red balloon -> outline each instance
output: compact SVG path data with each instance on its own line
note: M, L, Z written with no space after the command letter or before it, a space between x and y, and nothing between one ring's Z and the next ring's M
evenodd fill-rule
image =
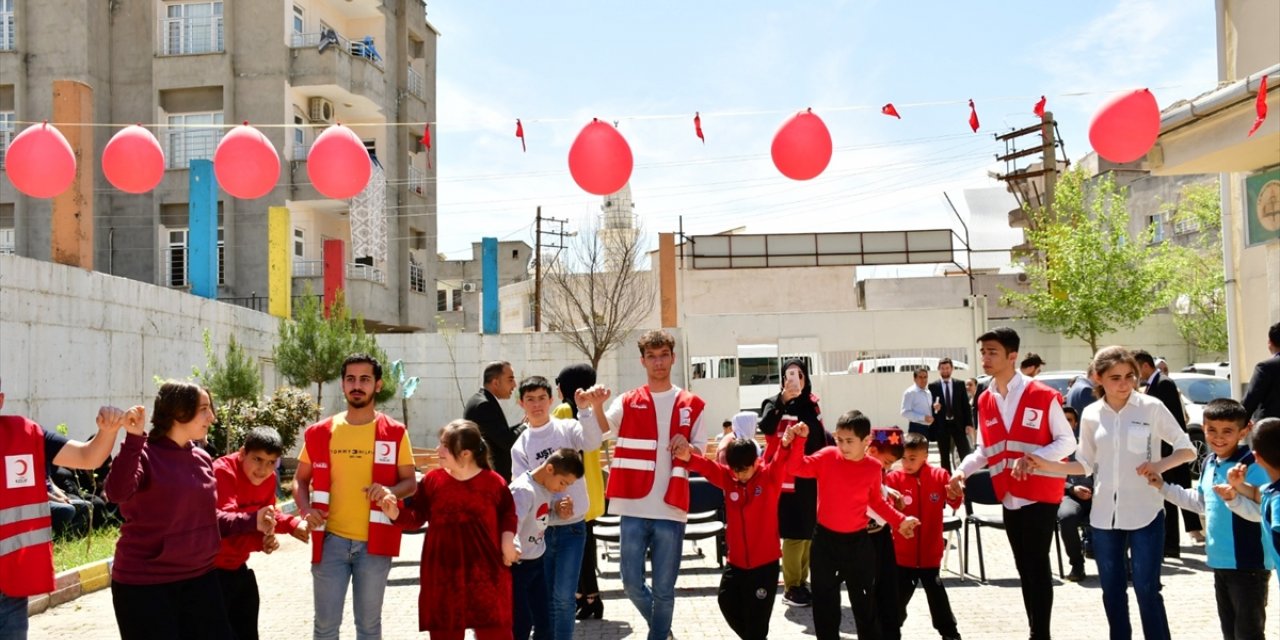
M618 191L628 183L633 167L633 157L628 143L615 127L593 118L580 132L570 148L568 159L570 172L575 182L584 190L595 195L608 195Z
M265 196L276 186L280 172L280 160L275 148L265 135L246 124L231 129L220 141L214 155L214 169L217 180L222 189L234 197L244 199L255 199Z
M778 130L772 142L771 153L774 164L782 174L795 180L808 180L816 177L822 173L828 165L832 156L833 146L831 136L824 122L809 109L797 114L785 122Z
M334 199L349 199L362 191L368 182L372 172L372 166L367 149L359 137L347 127L338 125L327 128L319 134L310 148L307 159L307 174L312 183L321 194Z
M1089 140L1094 150L1104 159L1117 163L1126 163L1141 159L1155 145L1160 129L1160 112L1155 97L1148 89L1140 89L1119 96L1106 103L1095 115L1089 127Z
M132 125L121 130L113 136L104 149L102 159L102 169L108 181L119 190L133 194L141 194L153 190L163 178L165 169L164 154L158 141L150 131L138 125Z
M33 198L52 198L66 190L74 181L76 174L76 159L69 143L57 128L45 123L30 126L13 138L6 153L5 170L14 186L20 192Z

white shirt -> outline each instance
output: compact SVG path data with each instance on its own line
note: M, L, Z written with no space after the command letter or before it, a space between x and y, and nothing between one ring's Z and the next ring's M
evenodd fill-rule
M1031 453L1048 460L1063 460L1076 451L1077 444L1075 435L1072 431L1059 402L1050 402L1048 417L1052 441ZM999 409L1003 423L1010 428L1013 424L1018 405L1030 379L1016 371L1009 383L1007 396L1003 397L998 392L997 385L993 379L985 392L991 393ZM983 450L984 444L979 425L977 447L959 465L958 471L966 476L987 467L987 458ZM1002 503L1007 509L1014 510L1035 502L1006 493Z
M932 398L928 390L913 383L903 393L901 407L901 416L912 422L923 424L926 417L932 415Z
M669 391L652 393L657 421L657 458L653 485L648 495L639 499L614 498L609 500L609 513L614 515L686 522L688 513L665 502L664 497L671 477L672 455L667 451L670 441L670 421L679 387L673 387ZM605 437L615 437L623 416L623 404L619 395L605 412L610 428ZM703 418L701 414L691 428L691 445L700 450L705 446L706 437L702 430ZM598 422L590 407L579 409L579 420L587 430L598 429Z
M603 435L595 424L588 428L573 419L563 420L552 418L548 423L539 427L530 427L524 431L513 445L511 449L513 478L523 473L533 471L545 464L551 453L560 448L568 448L587 451L600 448ZM590 505L585 481L580 479L568 487L564 493L553 496L553 504L565 495L573 499L574 512L570 518L561 520L553 512L551 526L557 526L575 523L583 520Z
M1110 530L1137 530L1149 524L1163 508L1164 498L1158 489L1149 485L1135 470L1142 463L1162 460L1160 441L1170 443L1175 450L1193 449L1190 439L1159 399L1134 391L1118 413L1104 401L1096 402L1086 407L1081 417L1080 447L1076 458L1095 479L1090 524L1096 528Z

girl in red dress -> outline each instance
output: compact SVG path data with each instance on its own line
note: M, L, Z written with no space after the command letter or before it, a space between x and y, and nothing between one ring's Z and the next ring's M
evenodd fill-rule
M431 640L462 640L466 628L474 629L477 640L510 640L512 636L512 601L510 565L520 558L514 544L517 521L512 497L502 477L490 469L489 452L476 424L467 420L454 420L441 430L437 452L441 467L426 474L396 522L414 530L428 523L420 567L419 629L430 633Z

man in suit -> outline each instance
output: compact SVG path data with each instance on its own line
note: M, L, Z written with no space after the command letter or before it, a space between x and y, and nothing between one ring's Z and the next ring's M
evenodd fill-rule
M1137 350L1132 352L1139 368L1139 377L1145 387L1145 393L1161 400L1182 429L1186 432L1186 417L1180 392L1172 380L1162 375L1156 368L1153 356L1145 350ZM1180 558L1180 535L1178 529L1178 508L1171 503L1166 502L1166 530L1164 554L1166 558ZM1191 480L1191 464L1184 464L1173 468L1163 474L1164 481L1184 487L1189 487ZM1186 531L1197 541L1203 541L1202 524L1198 515L1189 511L1183 511ZM1162 443L1162 456L1170 456L1174 450L1166 443Z
M497 399L509 399L517 384L511 364L504 361L494 361L486 365L483 375L483 387L465 403L464 418L477 424L489 450L494 471L500 474L509 484L512 470L511 448L520 434L520 429L511 427Z
M1271 325L1268 334L1268 347L1271 357L1257 364L1242 403L1254 421L1269 417L1280 417L1280 322Z
M951 452L954 446L960 460L965 458L971 452L966 430L973 426L969 400L964 383L952 377L954 369L952 359L943 357L939 362L938 368L940 379L929 384L929 392L934 401L932 406L934 420L933 425L936 433L942 467L950 473L952 466Z

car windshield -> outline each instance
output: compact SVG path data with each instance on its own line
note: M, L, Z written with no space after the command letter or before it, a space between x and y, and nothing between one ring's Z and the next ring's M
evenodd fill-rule
M1190 378L1173 380L1181 392L1193 403L1203 405L1216 398L1231 398L1230 384L1226 379L1214 378Z

